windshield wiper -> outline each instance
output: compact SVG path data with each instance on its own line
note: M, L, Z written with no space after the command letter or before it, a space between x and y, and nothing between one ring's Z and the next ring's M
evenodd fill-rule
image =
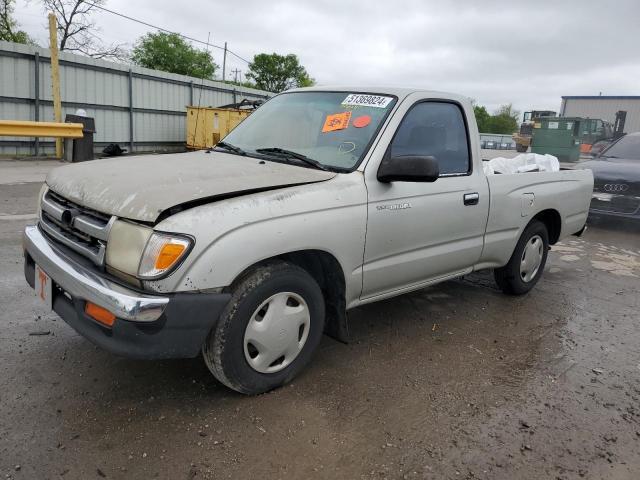
M230 144L223 141L221 141L216 144L214 148L220 148L241 155L246 155L246 152L240 148L236 146Z
M256 153L270 154L274 154L281 157L297 159L320 170L328 171L328 168L319 162L304 155L290 150L284 149L277 147L272 147L268 148L262 148L256 149Z

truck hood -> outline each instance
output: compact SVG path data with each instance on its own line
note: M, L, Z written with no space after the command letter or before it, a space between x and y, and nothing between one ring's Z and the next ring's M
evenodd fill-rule
M199 151L186 153L127 157L90 161L61 167L51 171L45 180L50 189L67 199L80 205L108 214L139 221L156 222L162 213L174 207L188 207L219 199L260 191L328 180L335 177L336 173L218 152Z

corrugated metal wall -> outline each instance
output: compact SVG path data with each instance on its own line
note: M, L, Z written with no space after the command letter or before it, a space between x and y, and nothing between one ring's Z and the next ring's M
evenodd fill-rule
M61 93L64 116L82 107L89 116L94 117L97 131L94 138L97 152L111 142L134 151L179 150L184 149L186 137L186 105L219 106L247 99L252 100L268 98L271 94L263 91L138 67L114 63L62 52L60 58ZM46 49L0 41L0 119L53 121L53 115L49 50ZM0 155L21 155L52 154L54 150L52 139L38 139L0 137Z
M626 121L624 131L626 133L636 132L640 131L640 97L618 97L596 96L565 96L563 98L560 112L562 116L571 117L578 117L599 118L614 123L616 112L622 110L627 112Z

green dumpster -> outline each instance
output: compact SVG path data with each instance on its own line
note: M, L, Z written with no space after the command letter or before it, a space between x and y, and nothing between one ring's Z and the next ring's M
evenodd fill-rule
M533 129L531 153L548 154L556 156L560 161L567 162L575 162L579 161L581 144L580 135L581 122L585 120L578 117L542 117L537 119Z

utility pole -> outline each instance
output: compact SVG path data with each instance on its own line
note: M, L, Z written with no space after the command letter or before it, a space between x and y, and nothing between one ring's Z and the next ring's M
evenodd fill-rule
M59 61L58 56L57 31L57 24L55 15L50 12L48 16L49 24L50 45L51 63L52 93L54 112L54 120L59 123L62 122L61 100L60 93ZM63 155L63 149L62 138L56 137L55 141L56 157L60 159Z
M226 67L227 47L227 42L225 42L224 45L223 67L222 78L223 82L226 82Z
M238 74L242 72L238 69L235 69L231 71L234 75L234 80L237 84L238 80Z

